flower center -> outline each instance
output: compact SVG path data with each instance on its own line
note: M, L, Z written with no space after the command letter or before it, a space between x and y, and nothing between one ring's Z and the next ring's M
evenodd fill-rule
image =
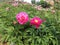
M36 23L38 23L38 20L35 20Z
M24 21L25 17L23 16L21 16L20 20L23 21Z

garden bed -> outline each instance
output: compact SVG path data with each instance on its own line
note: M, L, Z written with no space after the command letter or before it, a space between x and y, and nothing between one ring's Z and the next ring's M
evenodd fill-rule
M55 5L53 9L48 8L50 9L42 8L42 10L38 10L34 7L37 5L32 5L24 3L23 4L21 3L15 3L17 2L12 3L8 2L10 3L1 3L0 6L1 4L0 9L0 31L1 37L0 42L4 43L5 44L0 44L3 45L9 45L10 42L11 44L11 42L17 45L56 45L60 44L58 43L60 40L59 36L60 38L60 10L56 8L55 9ZM23 12L27 12L22 14L27 14L24 16L28 15L29 17L29 21L27 20L29 22L25 22L26 24L21 25L20 20L19 22L17 18L16 20L16 15L19 15L17 16L22 15L20 13ZM32 18L37 19L33 17L38 17L39 18L38 21L34 21L37 22L40 20L40 21L43 20L44 20L41 24L41 26L38 22L38 27L37 29L35 23L33 23L30 25L32 19L34 19ZM9 42L7 44L5 43L3 42ZM24 18L23 19L24 21Z

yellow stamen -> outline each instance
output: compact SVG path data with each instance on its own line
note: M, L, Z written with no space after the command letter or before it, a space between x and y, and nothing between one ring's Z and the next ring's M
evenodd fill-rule
M38 21L39 20L35 20L36 24Z

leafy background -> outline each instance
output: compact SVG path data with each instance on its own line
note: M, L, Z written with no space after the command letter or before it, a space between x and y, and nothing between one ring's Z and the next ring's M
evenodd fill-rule
M14 44L19 45L59 45L60 41L60 6L59 8L60 4L59 6L60 2L59 4L57 3L55 3L54 7L55 13L51 12L53 11L51 10L49 8L47 12L45 8L45 10L41 10L39 11L32 6L28 4L23 4L19 3L19 6L15 7L8 3L3 2L5 3L0 3L1 4L0 9L0 38L1 36L0 42L4 43L9 42L10 44L14 43L12 44L16 45ZM19 25L18 23L14 24L15 21L16 23L16 17L15 17L17 13L21 12L22 11L27 12L30 18L35 17L33 16L37 16L41 18L41 19L45 19L46 21L38 28L40 29L34 29L36 28L32 26L32 28L29 24L28 22L26 25ZM9 7L10 8L8 12L6 9L6 7Z

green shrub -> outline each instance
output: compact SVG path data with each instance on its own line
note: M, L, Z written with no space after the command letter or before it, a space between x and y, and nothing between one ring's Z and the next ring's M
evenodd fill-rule
M55 4L55 8L59 10L60 10L60 2L58 3L57 1Z
M40 5L44 8L49 8L50 7L50 3L49 5L46 1L41 1L36 3L38 4L36 5Z
M33 3L31 4L35 4L35 0L30 1Z

